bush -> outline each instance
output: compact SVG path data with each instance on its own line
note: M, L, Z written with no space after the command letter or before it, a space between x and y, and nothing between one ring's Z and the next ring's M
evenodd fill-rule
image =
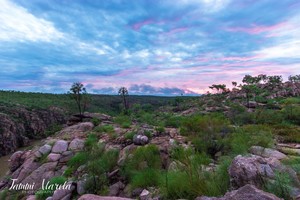
M98 142L98 139L96 135L94 134L89 134L86 140L84 146L85 144L85 149L88 151L92 149L94 145Z
M124 115L120 115L116 117L114 121L116 121L114 122L118 124L123 128L129 128L131 124L131 118L130 120L129 116Z
M251 146L261 146L267 148L267 147L271 147L274 145L274 141L272 133L272 129L270 127L262 125L247 125L237 129L236 130L227 140L230 144L229 144L231 152L235 155L238 154L242 154L246 153Z
M183 117L179 116L170 116L172 117L168 117L165 121L164 127L165 125L165 127L178 128L180 127L183 119Z
M290 196L291 189L291 185L292 185L290 176L288 175L290 174L280 172L276 172L275 175L275 179L274 181L270 181L265 184L264 187L267 192L275 194L278 197L282 198L286 200L290 199L294 199Z
M125 139L129 140L133 140L134 135L137 133L134 132L128 132L124 134Z
M98 126L100 124L101 120L97 118L92 118L91 122L92 122L94 126Z
M300 173L300 157L293 157L289 158L285 160L282 161L284 164L292 168L296 172L299 177Z
M223 144L223 140L230 131L229 126L228 128L229 122L221 115L207 115L205 116L196 116L183 120L182 126L180 130L182 134L187 135L193 138L193 143L198 151L206 153L214 157L216 153L222 150Z
M80 166L86 163L87 163L87 162L89 159L89 154L86 152L79 152L68 161L68 166L74 169L76 169Z
M36 194L35 194L37 199L40 200L45 200L47 197L52 196L54 191L55 191L55 186L52 191L52 189L46 189L42 190L42 189L36 192ZM56 176L58 177L54 177L50 179L49 184L50 185L54 184L52 185L58 184L62 185L68 180L65 177L61 176Z
M137 173L132 177L131 184L132 188L144 188L148 187L157 186L160 184L161 178L162 178L159 170L157 169L147 168L143 170L142 170Z
M297 126L286 124L282 124L280 125L275 125L271 128L273 128L273 134L279 136L279 140L281 140L283 142L300 142L300 133L299 135L300 128Z
M113 133L114 131L114 127L111 125L104 125L102 126L96 126L98 127L94 128L94 132L95 131L99 133Z
M279 124L283 122L284 121L284 117L281 112L282 111L277 110L263 109L261 110L256 110L254 118L256 123L259 124L271 124L269 125L275 124Z
M130 184L133 188L137 187L148 186L157 186L159 183L160 178L159 177L159 169L160 171L162 165L161 163L159 150L157 146L153 145L148 145L146 146L140 147L134 151L133 156L128 158L122 171L126 178L129 179Z

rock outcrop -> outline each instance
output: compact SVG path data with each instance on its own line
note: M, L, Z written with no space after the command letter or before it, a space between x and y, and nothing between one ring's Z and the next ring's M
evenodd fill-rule
M61 124L65 123L65 116L63 110L54 107L47 109L36 109L30 110L20 106L16 106L0 105L0 156L3 156L13 152L19 147L26 146L29 142L30 139L42 138L46 129L53 125L57 124Z
M260 189L263 187L263 183L270 180L274 179L276 171L281 172L288 173L295 183L300 184L295 171L281 164L281 162L277 159L272 157L268 158L264 158L260 156L253 155L244 157L240 155L235 157L231 165L228 170L230 177L230 181L232 188L236 189L249 184L253 185Z
M229 192L228 192L222 197L216 198L218 197L199 197L194 200L280 200L280 198L279 198L274 195L263 191L256 188L255 186L251 185L246 185L236 190Z

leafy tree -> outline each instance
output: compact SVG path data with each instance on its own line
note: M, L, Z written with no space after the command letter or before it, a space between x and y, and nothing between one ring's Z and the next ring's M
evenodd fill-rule
M290 82L295 83L299 83L300 81L300 75L297 75L293 76L289 76L288 79Z
M282 76L275 75L273 76L268 76L267 79L268 81L267 82L268 84L271 88L272 89L277 86L281 85L283 80L282 77Z
M228 89L227 89L225 84L214 84L211 86L208 87L213 90L214 89L215 89L219 92L220 90L223 94L224 93L228 92Z
M72 99L74 99L77 105L80 116L84 111L84 110L86 107L88 102L87 98L87 94L86 89L83 84L79 82L74 82L76 83L73 83L70 89L69 93Z
M128 91L126 87L121 87L118 92L118 94L122 96L124 108L125 112L126 112L128 108L128 104L126 98L127 95L128 97Z

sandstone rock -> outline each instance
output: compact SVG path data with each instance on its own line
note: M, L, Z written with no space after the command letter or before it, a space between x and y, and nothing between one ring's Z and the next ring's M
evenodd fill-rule
M136 145L144 145L148 143L149 141L148 137L143 135L134 135L133 139L133 143Z
M53 153L61 153L65 152L68 148L68 142L63 140L60 140L56 141L56 142L53 147L52 150Z
M73 184L69 182L68 184L67 182L67 185L71 185L70 190L69 188L57 190L54 191L52 198L52 200L69 200L71 199L72 191L76 188L70 184Z
M54 172L57 165L57 162L49 162L51 163L46 163L41 166L33 171L31 170L32 173L28 176L22 181L23 184L30 183L35 183L35 185L34 189L40 189L42 185L42 181L44 180L47 181L54 176Z
M50 153L52 148L50 145L46 144L42 146L41 146L38 151L43 155Z
M123 190L125 187L125 185L121 182L120 181L114 184L109 187L109 196L118 196L121 190Z
M84 147L84 140L76 138L72 140L69 146L69 150L78 151L78 150L82 150Z
M287 158L288 157L284 154L276 150L271 149L258 146L252 146L249 150L249 152L255 155L261 156L265 158L275 158L279 160Z
M230 179L231 186L234 188L238 188L248 184L254 185L258 188L262 188L262 182L274 179L275 171L286 172L290 174L293 179L294 183L299 183L297 176L295 171L290 168L288 168L281 164L280 161L275 158L264 158L260 156L255 156L255 155L244 157L240 155L235 157L230 166L228 170L229 171Z
M218 197L220 198L214 197L204 197L206 196L196 198L195 200L280 200L280 198L279 198L274 195L270 193L265 192L256 188L255 186L251 185L246 185L236 190L232 191L225 194L224 197Z
M53 162L58 161L61 157L61 155L59 154L51 153L47 156L47 160L50 162Z
M119 197L101 196L90 194L86 194L82 196L77 200L134 200L132 199Z
M24 155L24 152L22 151L18 151L16 152L10 157L9 162L10 160L9 164L9 168L12 173L14 171L24 163L25 159L23 155Z
M58 133L57 136L62 136L67 135L73 138L75 138L81 134L85 133L92 130L94 127L93 123L89 122L81 122L83 123L76 124L65 128Z
M151 197L151 195L149 191L145 189L144 189L140 195L139 198L140 196L140 200L149 200Z
M28 200L36 200L36 199L35 195L30 195L25 199Z

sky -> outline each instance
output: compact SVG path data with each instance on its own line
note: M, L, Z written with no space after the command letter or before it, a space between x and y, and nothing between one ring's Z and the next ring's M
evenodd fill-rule
M282 75L285 79L290 75L300 74L300 0L0 0L0 89L39 92L66 93L73 82L82 82L90 93L109 94L117 94L118 88L123 86L128 88L130 94L174 96L172 95L195 95L205 93L210 85L224 83L230 86L232 81L240 81L245 74L255 75L261 74L276 75Z

